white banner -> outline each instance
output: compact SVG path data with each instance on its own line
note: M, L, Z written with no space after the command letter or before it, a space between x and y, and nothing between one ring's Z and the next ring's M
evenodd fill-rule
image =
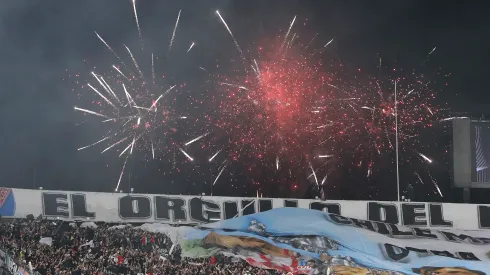
M57 218L67 220L118 222L125 223L129 222L148 223L154 222L167 223L195 224L204 223L267 211L273 208L290 207L306 208L329 212L362 220L377 221L414 227L453 228L471 230L490 229L490 205L410 202L350 201L334 200L330 201L294 199L245 198L235 197L185 196L140 194L108 193L53 191L20 189L0 188L0 215L4 217L24 218L31 213L36 219L39 215L49 218Z

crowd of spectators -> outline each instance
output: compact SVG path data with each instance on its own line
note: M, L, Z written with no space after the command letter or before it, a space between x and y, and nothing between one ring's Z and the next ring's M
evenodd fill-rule
M181 259L179 246L173 244L170 238L162 233L153 233L134 227L112 226L108 224L82 223L71 223L59 221L37 220L16 220L12 222L0 224L0 248L14 257L25 270L31 270L42 275L58 275L71 274L75 275L90 274L153 274L186 275L200 274L211 275L243 275L247 274L268 275L279 274L272 271L257 269L238 259L222 257L201 259Z

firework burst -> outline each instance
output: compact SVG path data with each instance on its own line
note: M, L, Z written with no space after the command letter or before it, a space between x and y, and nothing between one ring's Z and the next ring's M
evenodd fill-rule
M173 138L187 117L176 112L176 97L171 95L186 87L184 83L178 85L164 76L158 77L155 67L158 60L154 53L147 54L151 61L151 70L146 74L139 64L135 56L129 47L124 45L126 56L118 54L97 32L97 37L116 58L119 63L109 66L105 72L92 71L85 84L81 79L77 82L83 85L80 95L83 101L75 110L87 116L92 116L106 129L106 133L97 141L88 145L78 148L78 151L98 146L101 154L108 154L112 152L124 160L117 185L115 189L117 191L121 182L126 166L129 157L136 153L140 158L150 160L158 159L171 152L180 151L189 162L195 160L182 147L189 145L189 142L182 146ZM179 11L170 42L167 53L171 51L178 25L181 11ZM143 42L137 14L135 1L132 2L138 32L143 50Z
M344 166L360 167L368 178L388 161L394 166L399 161L391 157L400 151L400 163L414 165L415 161L424 165L434 162L425 153L426 144L420 136L427 132L436 132L433 127L444 118L444 110L436 105L436 93L431 82L415 72L404 76L368 78L352 72L345 74L345 69L339 61L325 64L322 54L332 43L333 39L316 48L311 44L317 35L303 44L294 31L295 16L291 21L285 35L252 50L242 50L231 29L219 12L216 13L230 35L240 56L240 61L234 64L235 69L232 74L214 76L222 96L217 100L219 113L215 126L220 133L217 137L225 137L229 143L209 159L214 159L219 152L224 151L235 161L245 159L253 166L264 166L279 170L283 167L280 163L305 167L309 179L319 185L323 185L331 171ZM224 141L214 140L221 145ZM380 58L379 71L382 65Z

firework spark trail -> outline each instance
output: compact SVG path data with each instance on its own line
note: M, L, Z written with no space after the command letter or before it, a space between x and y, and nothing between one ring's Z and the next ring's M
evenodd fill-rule
M319 184L318 179L316 175L316 173L311 164L311 162L309 162L309 167L311 170L314 177L315 181L318 187Z
M78 151L91 147L104 141L110 138L110 136L108 136L96 142L91 144L77 149Z
M448 117L450 118L446 118L439 120L440 122L449 121L450 121L458 119L467 119L470 117Z
M105 86L109 91L109 92L118 103L122 106L122 102L119 99L116 94L112 89L108 83L107 83L103 77L100 77L101 81L105 84Z
M151 146L152 156L154 160L155 158L155 153L153 141L151 142Z
M142 49L143 51L144 46L142 36L140 27L138 17L136 6L136 0L133 0L133 9L136 23L139 36Z
M187 146L207 136L210 133L206 133L204 134L199 136L191 140L184 144L184 146Z
M246 60L245 55L244 56L243 52L231 30L219 12L219 10L217 10L216 13L219 17L225 27L232 38L236 47L240 54L243 60Z
M175 36L179 21L181 13L181 10L179 10L178 16L174 27L172 36L170 41L169 46L168 52L170 52L171 49L174 41Z
M435 47L429 52L428 56L432 54L436 49L436 47Z
M375 111L375 108L364 106L362 106L361 109L365 109L373 111Z
M333 157L333 155L318 155L318 158L329 158Z
M233 84L221 82L220 84L232 87L234 87L238 88L242 90L248 90L248 88L243 86Z
M100 40L105 44L105 45L114 55L120 62L123 66L127 68L127 66L117 54L103 38L96 32L95 33L99 39Z
M287 39L292 28L296 19L296 16L294 16L293 20L291 22L287 32L285 35L283 43L281 47L281 49L284 49L284 47L287 41Z
M130 149L133 144L133 142L132 142L120 153L119 157L120 157L129 149Z
M124 46L127 50L130 55L131 58L135 67L139 73L141 78L143 78L143 74L141 70L138 65L138 64L131 51L125 44Z
M310 41L305 47L305 49L307 49L315 39L317 37L318 33L316 33Z
M326 181L327 177L328 177L328 173L327 173L322 180L320 184L322 187Z
M121 72L119 68L118 68L114 65L112 65L113 69L114 69L122 76L128 80L130 80L126 75Z
M419 152L416 152L420 155L419 156L423 158L426 162L430 163L434 162L432 160L423 154Z
M256 59L253 60L253 61L255 65L255 72L256 70L258 80L260 81L261 77L260 78L261 74L260 69L257 63Z
M129 157L129 155L127 155L127 156L124 163L122 168L121 171L117 185L115 189L116 193L118 190L122 179L123 173L124 173L126 164Z
M133 107L137 105L136 104L132 97L127 90L125 84L122 84L123 88L124 91L128 102L128 105L132 105Z
M194 47L195 43L196 42L192 42L192 43L188 49L187 52L188 54L193 47Z
M110 105L116 109L118 108L109 100L103 95L95 88L89 83L87 85L94 91L105 101Z
M248 90L248 88L243 86L233 84L221 82L220 84L232 87L234 87L244 90Z
M434 114L430 107L426 106L425 106L427 110L428 110L431 115L435 115Z
M420 182L420 183L425 184L421 177L420 177L419 173L415 171L414 173L417 177Z
M126 138L128 137L124 137L124 138L114 143L102 151L101 154L109 150L115 146L128 139Z
M157 105L160 99L161 99L167 94L174 88L177 86L175 85L173 86L172 86L168 89L162 94L151 104L150 108L148 108L148 112L152 110L154 108L156 112L157 108Z
M221 175L227 166L225 165L227 164L225 164L220 171L214 181L212 185L214 186Z
M152 74L152 78L153 86L155 86L155 77L156 79L155 72L154 58L154 54L152 52L151 59L151 64Z
M110 120L113 118L110 118L102 114L98 113L94 111L89 110L77 107L74 107L74 111L75 110L83 112L94 115L102 117L107 118Z
M133 152L134 145L135 143L139 138L138 136L138 138L134 137L132 142L131 145L130 154L129 152L130 156Z
M279 158L280 157L276 156L276 169L279 170L280 166Z
M292 45L294 41L297 36L296 32L295 34L294 32L293 35L291 39L286 45L286 47L284 51L284 56L286 56L287 51Z
M93 72L91 72L92 75L98 82L107 93L112 96L112 94L106 86L98 76Z
M187 157L186 158L192 162L193 161L195 160L186 152L181 148L179 148L179 149L183 155Z
M333 37L330 41L325 44L323 48L325 48L329 45L334 41Z
M314 173L313 173L309 174L310 175L306 178L309 179L314 176ZM315 169L315 173L319 171L320 169L319 167L316 171Z
M217 155L223 150L222 149L218 150L211 158L210 157L208 161L211 162L212 162Z
M435 187L438 193L442 198L443 196L443 195L438 185L436 180L431 176L433 175L429 173L429 177L430 175L431 180Z

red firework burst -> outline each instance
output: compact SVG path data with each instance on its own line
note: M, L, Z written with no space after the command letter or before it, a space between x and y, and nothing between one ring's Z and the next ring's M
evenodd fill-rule
M324 135L324 130L321 119L315 115L315 104L326 99L325 88L329 79L326 74L322 72L322 64L320 59L315 59L312 53L305 53L302 47L272 46L259 49L258 58L251 60L247 70L232 77L224 77L221 86L224 95L219 103L219 109L221 116L216 124L220 130L224 131L230 140L230 154L237 159L241 154L261 158L268 154L272 154L296 158L309 153L313 146L317 145L316 141Z

